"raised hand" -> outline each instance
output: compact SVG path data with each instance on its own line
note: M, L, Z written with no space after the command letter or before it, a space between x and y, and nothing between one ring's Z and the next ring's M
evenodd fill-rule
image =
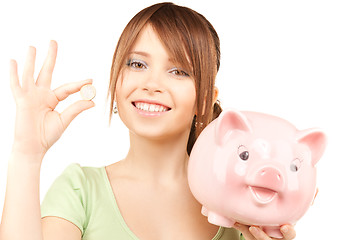
M31 155L44 155L51 146L56 142L73 119L81 112L94 106L92 101L81 100L76 102L71 105L61 113L55 112L55 108L59 102L65 99L70 95L79 91L82 86L86 84L93 83L91 79L73 83L66 84L54 90L50 90L52 75L56 61L57 51L57 42L51 41L47 57L36 80L34 77L34 71L36 52L35 47L30 47L25 64L21 85L19 80L16 60L11 60L10 65L10 79L12 92L16 102L16 111L15 134L13 147L13 151L24 154Z

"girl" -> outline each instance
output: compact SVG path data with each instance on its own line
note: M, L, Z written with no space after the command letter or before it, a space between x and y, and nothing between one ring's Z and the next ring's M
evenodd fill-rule
M188 155L196 138L204 127L220 113L221 109L217 102L217 90L214 86L216 74L219 68L220 53L218 36L211 24L201 15L190 9L169 3L163 3L151 6L141 11L131 20L122 33L114 54L109 89L111 104L129 130L130 148L125 159L104 168L82 167L76 164L70 165L54 183L45 197L40 210L39 191L40 166L45 153L59 138L71 121L81 112L94 106L94 102L84 100L76 102L60 114L54 110L58 103L93 80L88 80L64 85L53 91L49 90L57 52L57 42L51 41L48 56L36 81L34 79L35 48L30 47L25 67L21 87L18 79L16 61L11 61L11 85L17 106L15 137L9 166L7 190L0 235L2 240L15 239L92 239L241 239L237 229L227 229L209 224L200 212L201 207L191 194L187 182L187 167ZM246 239L271 239L258 228L236 224ZM293 239L295 234L292 226L283 226L284 239Z

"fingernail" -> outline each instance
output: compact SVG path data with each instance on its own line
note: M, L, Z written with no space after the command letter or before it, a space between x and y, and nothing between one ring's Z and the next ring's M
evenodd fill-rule
M250 227L249 230L252 234L258 234L259 233L259 229L255 227Z
M283 233L287 233L289 229L287 228L289 227L285 226L281 228L281 230Z

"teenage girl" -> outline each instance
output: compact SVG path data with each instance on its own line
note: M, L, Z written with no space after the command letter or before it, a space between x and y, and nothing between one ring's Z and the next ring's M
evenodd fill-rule
M206 217L201 215L201 206L193 197L187 184L187 164L192 145L202 129L220 113L221 109L217 102L218 91L214 84L220 61L219 39L212 25L200 14L190 9L169 3L161 3L149 7L141 11L128 23L119 40L114 54L111 72L109 90L111 105L129 130L130 147L126 158L104 168L82 167L77 164L71 164L53 184L40 207L39 192L40 167L45 153L56 142L73 119L81 112L94 106L92 101L82 100L72 104L62 114L54 110L57 104L87 84L92 84L92 79L64 85L54 90L49 90L57 53L56 41L51 41L47 57L38 77L34 80L35 48L30 46L21 83L18 77L17 64L12 59L10 68L11 86L17 107L14 143L9 163L7 189L0 234L1 240L58 240L139 239L143 240L208 239L232 240L241 239L252 240L271 239L258 228L236 224L236 228L226 229L208 223ZM295 233L293 226L285 225L281 229L286 240L294 239Z

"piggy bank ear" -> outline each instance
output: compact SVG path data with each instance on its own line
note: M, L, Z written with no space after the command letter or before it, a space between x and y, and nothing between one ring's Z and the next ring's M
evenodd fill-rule
M306 130L299 132L299 134L297 140L300 143L302 143L306 145L310 148L312 160L312 164L315 166L316 164L320 159L324 152L326 145L327 139L326 141L326 136L321 130L317 129L308 129L310 130Z
M251 130L250 125L245 115L238 111L232 110L224 110L220 115L217 120L215 129L215 133L216 141L218 145L221 145L226 142L226 141L228 137L231 133L232 131L237 130L250 132Z

